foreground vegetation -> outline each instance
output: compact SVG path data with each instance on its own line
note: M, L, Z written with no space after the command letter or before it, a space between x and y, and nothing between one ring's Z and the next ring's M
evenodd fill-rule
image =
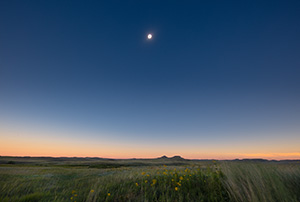
M179 158L171 159L167 158L148 160L114 160L92 159L80 159L14 158L1 157L0 162L0 201L107 201L219 201L300 201L300 162L295 162L244 162L190 161Z

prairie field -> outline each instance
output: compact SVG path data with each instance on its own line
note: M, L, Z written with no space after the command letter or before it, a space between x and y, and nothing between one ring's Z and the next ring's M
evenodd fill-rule
M93 158L42 158L0 157L0 201L18 201L22 202L29 201L108 201L168 201L172 202L189 201L282 201L290 202L300 201L300 161L274 161L252 160L237 161L191 160L186 160L179 157L175 158L141 159L120 160Z

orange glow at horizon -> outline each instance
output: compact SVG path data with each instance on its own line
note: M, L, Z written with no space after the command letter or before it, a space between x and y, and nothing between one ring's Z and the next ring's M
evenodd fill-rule
M72 145L57 144L43 143L34 142L31 144L27 143L25 144L20 142L10 143L3 143L3 141L0 145L0 156L41 156L64 157L91 157L114 158L120 159L135 158L156 158L165 155L169 157L176 155L182 156L183 158L192 159L217 159L221 160L223 159L262 158L270 160L296 159L300 159L300 153L295 152L291 153L232 153L205 151L200 152L196 150L180 150L176 152L175 150L171 150L155 149L155 151L151 151L148 147L143 149L139 148L134 149L127 146L114 146L112 145L107 147L103 145L98 147L94 145L94 146L74 144Z
M219 144L207 144L203 143L198 145L197 144L189 145L177 143L168 145L143 142L128 142L116 141L108 138L104 139L99 138L97 139L81 138L77 137L71 138L68 136L58 135L54 136L49 133L41 135L43 133L30 133L11 131L0 131L0 156L41 156L64 157L91 157L114 158L120 159L133 158L156 158L165 155L169 157L179 155L188 159L216 159L257 158L262 158L272 160L295 159L300 159L300 153L296 147L282 148L279 150L277 145L272 148L258 147L254 148L248 145L244 147L240 145L234 149L230 146L222 146Z

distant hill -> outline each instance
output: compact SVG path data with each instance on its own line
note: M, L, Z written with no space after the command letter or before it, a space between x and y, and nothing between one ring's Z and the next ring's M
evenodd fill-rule
M164 162L169 163L173 162L182 164L183 163L189 163L186 161L217 161L240 162L270 162L285 163L300 162L300 159L296 160L291 160L287 159L283 160L270 160L257 158L251 159L238 159L228 160L206 159L186 159L182 157L177 155L172 157L168 157L165 155L162 156L157 158L148 158L142 159L144 158L121 159L116 159L96 157L39 157L21 156L23 157L17 156L0 156L0 164L7 164L7 162L13 162L16 164L45 163L54 164L67 163L65 162L72 163L77 163L75 162L82 163L84 162L88 164L95 162L121 162L119 161L126 162L132 161L134 162L139 161L143 161L147 162L152 163Z
M164 155L158 158L156 159L168 159L168 157Z
M187 160L185 159L180 156L174 156L169 159L176 160Z
M185 159L180 156L178 156L168 157L164 155L156 159L167 160L174 160L178 161L187 160Z

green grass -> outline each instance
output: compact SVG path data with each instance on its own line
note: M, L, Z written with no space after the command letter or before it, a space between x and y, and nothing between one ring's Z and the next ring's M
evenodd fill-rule
M222 170L226 178L225 182L226 188L230 194L230 198L234 201L278 201L287 202L300 201L300 164L281 164L259 163L254 164L252 163L232 163L222 164Z
M139 160L125 161L121 160L112 162L86 162L66 163L52 164L48 162L35 164L36 162L27 165L15 163L13 164L0 164L0 201L122 201L217 201L300 201L300 167L299 163L287 163L283 164L277 163L226 162L198 161L184 161L180 162L168 161L160 162L148 160Z

